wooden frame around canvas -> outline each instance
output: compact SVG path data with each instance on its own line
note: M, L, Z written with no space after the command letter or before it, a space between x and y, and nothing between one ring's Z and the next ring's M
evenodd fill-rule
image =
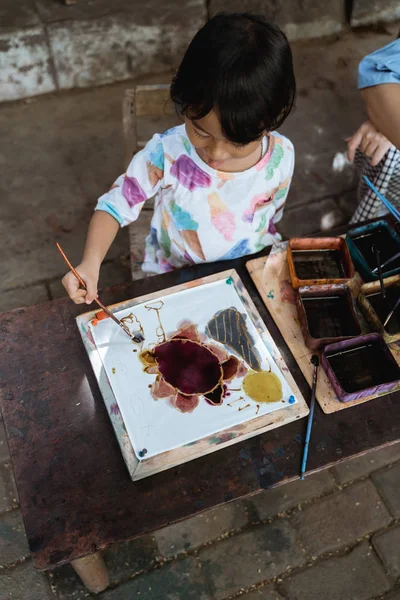
M198 441L147 459L137 457L133 449L120 412L115 411L116 398L104 370L103 365L88 325L98 311L94 310L79 316L76 319L79 330L95 374L126 464L132 480L138 480L197 458L260 434L308 415L309 409L279 350L265 325L239 276L235 270L228 270L163 290L116 304L109 307L114 311L133 307L144 302L153 301L162 296L167 296L186 289L221 280L231 278L235 289L247 310L248 314L269 351L298 400L295 404L286 406L274 412L224 430L218 435L209 436Z

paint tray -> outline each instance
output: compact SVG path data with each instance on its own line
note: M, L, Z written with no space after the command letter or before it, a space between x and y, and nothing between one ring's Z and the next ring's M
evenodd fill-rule
M369 396L387 394L400 388L400 368L382 337L378 334L373 333L327 346L322 353L322 365L340 402L346 402Z
M298 316L305 343L308 348L315 350L329 344L358 336L362 333L360 324L354 308L353 298L347 285L339 284L340 285L310 286L301 287L297 292L296 301Z
M76 319L132 480L137 480L215 451L307 415L308 408L275 343L235 270L230 270L144 296L127 300L110 308L134 333L141 332L143 340L136 344L109 318L99 318L97 311L91 311Z
M354 276L354 269L346 243L344 239L339 237L328 237L324 238L294 238L289 241L287 256L289 271L293 288L296 290L303 286L345 283Z
M381 265L389 258L400 251L400 237L386 221L380 220L368 225L356 228L348 232L346 239L352 259L356 267L363 279L367 282L379 280L379 274L372 272L376 266L376 259L371 246L375 244L380 252ZM400 273L400 258L386 270L383 270L383 276L386 278Z
M385 341L388 343L394 342L400 339L400 307L398 307L385 328L383 324L392 308L394 307L396 301L400 295L400 276L398 275L384 279L384 285L386 292L386 299L383 298L379 281L366 283L361 288L358 298L358 304L366 320L369 324L372 330L382 335Z

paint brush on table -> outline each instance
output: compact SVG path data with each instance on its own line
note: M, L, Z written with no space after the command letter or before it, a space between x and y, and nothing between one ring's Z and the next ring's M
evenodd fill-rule
M374 192L384 205L394 217L399 223L400 221L400 213L394 205L384 196L380 193L368 178L364 174L363 178L372 191Z
M93 299L98 305L130 338L136 343L141 343L143 340L143 336L141 335L131 333L128 327L113 314L98 298ZM79 282L81 287L86 290L87 290L86 284L72 265L57 241L56 245L58 249L65 261L68 266Z
M385 328L389 322L393 315L396 310L400 304L400 297L399 297L396 302L394 306L391 311L390 311L383 324L384 329Z
M316 394L317 379L319 363L319 359L318 355L312 355L311 361L314 366L313 380L312 389L312 393L310 406L310 410L307 425L306 436L301 469L301 474L300 479L304 481L304 473L305 475L307 461L309 444L315 406Z
M382 270L386 268L389 265L396 260L400 258L400 251L393 256L388 259L383 263L381 264L381 268ZM372 271L372 273L376 274L378 271L378 267L375 267Z
M376 245L372 245L372 250L375 255L377 263L377 267L379 280L380 281L381 293L383 298L386 299L386 292L383 280L382 270L380 258L380 252Z

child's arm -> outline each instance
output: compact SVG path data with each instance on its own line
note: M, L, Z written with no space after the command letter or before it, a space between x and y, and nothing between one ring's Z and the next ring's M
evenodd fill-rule
M68 272L63 278L62 283L72 300L77 304L86 302L89 305L97 296L97 287L99 276L100 266L119 229L119 224L116 219L106 212L100 210L95 212L90 222L84 251L82 261L76 269L87 285L87 292L79 287L79 283L75 276L72 272Z
M100 267L103 260L117 233L120 226L126 226L137 219L146 200L154 196L162 185L164 174L164 151L160 135L155 135L146 145L144 149L135 155L124 175L119 177L110 190L99 199L96 207L96 211L90 222L83 258L77 270L87 285L88 291L79 289L79 282L71 272L64 277L62 282L70 297L76 303L91 303L97 295L97 289Z

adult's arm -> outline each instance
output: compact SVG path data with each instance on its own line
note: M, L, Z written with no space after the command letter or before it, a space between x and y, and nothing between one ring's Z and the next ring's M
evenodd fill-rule
M366 106L369 119L378 131L385 135L388 139L395 147L400 149L400 84L392 83L388 83L362 89L361 94Z
M369 119L378 131L385 135L393 145L400 149L400 39L397 39L386 46L368 55L361 61L358 71L358 86L367 109Z

